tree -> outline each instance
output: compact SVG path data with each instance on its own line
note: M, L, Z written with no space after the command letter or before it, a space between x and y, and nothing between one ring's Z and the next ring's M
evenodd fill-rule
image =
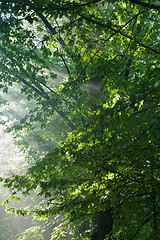
M159 38L158 34L159 24L159 2L114 0L106 1L52 1L48 0L20 1L13 2L14 1L1 1L1 22L3 23L1 31L1 75L3 92L7 91L8 85L18 81L22 91L28 99L36 101L36 107L21 123L22 127L31 125L35 121L40 121L44 127L48 119L58 114L70 129L67 137L60 145L42 159L38 161L23 175L15 175L11 178L5 180L5 186L9 188L13 197L16 192L21 191L25 194L38 187L39 195L45 195L46 203L33 211L36 216L41 217L62 213L66 216L66 225L70 224L74 230L77 224L82 234L82 239L158 239L159 223L159 151L158 121L159 117ZM59 85L54 87L52 77L54 77L50 64L55 56L60 59L67 71L67 78ZM88 93L93 85L98 89L90 95ZM12 210L27 214L26 210ZM51 75L46 75L46 69L50 70ZM61 235L65 233L61 229Z

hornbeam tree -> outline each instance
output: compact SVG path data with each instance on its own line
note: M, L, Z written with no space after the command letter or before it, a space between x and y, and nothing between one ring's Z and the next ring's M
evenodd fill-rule
M38 203L35 209L28 210L12 208L8 210L21 214L32 214L38 218L50 217L50 215L63 214L65 218L63 224L54 229L52 239L66 239L67 230L70 225L70 233L77 239L76 231L80 232L81 239L102 240L106 239L119 240L123 239L132 240L159 239L160 223L160 189L159 134L159 73L160 65L159 18L160 1L119 0L104 0L98 1L74 0L70 1L34 0L16 1L6 0L0 2L0 20L1 24L0 37L0 65L1 83L0 87L6 92L11 84L18 83L22 93L30 101L34 100L36 107L27 114L20 122L19 127L13 125L12 130L18 131L38 121L45 127L48 119L53 118L58 114L63 120L68 128L68 134L65 140L43 158L39 160L22 175L14 175L10 178L4 179L4 186L10 188L11 196L6 202L16 198L16 193L21 192L25 195L30 194L31 190L36 190L37 194L45 197L44 205ZM56 85L56 77L53 64L55 58L57 64L63 64L66 71L66 78Z

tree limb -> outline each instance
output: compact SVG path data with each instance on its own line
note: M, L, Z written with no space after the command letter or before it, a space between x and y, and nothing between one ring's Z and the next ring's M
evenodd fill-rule
M81 76L82 76L89 65L97 54L106 43L115 35L121 31L121 29L122 29L128 25L133 19L137 18L137 16L138 16L144 12L145 11L141 12L132 17L130 20L118 29L114 31L114 33L109 36L100 46L93 55L90 60L86 65L78 76L75 80L73 80L71 84L76 84L78 80L80 77ZM64 93L67 91L68 91L69 87L68 89L66 89Z
M44 89L40 87L40 89L39 89L28 82L20 76L17 76L21 81L24 84L28 87L32 89L33 91L37 93L41 96L48 101L51 101L52 100L44 90ZM52 106L53 110L57 112L59 114L61 118L65 120L66 124L73 130L77 129L76 128L76 127L68 118L64 112L59 110L55 107ZM21 70L25 74L26 78L32 79L31 78L30 76L21 65L20 67L19 64L17 64L15 59L11 58L9 59L14 63L18 65Z
M137 0L128 0L128 1L141 6L146 7L151 9L160 10L160 6L148 3Z
M103 23L101 23L95 20L84 15L81 15L82 17L95 23L96 24L97 24L104 27L105 28L107 28L115 32L116 33L118 33L127 38L131 40L132 40L136 41L134 42L141 46L157 54L160 54L160 52L150 47L151 44L149 45L148 46L134 39L133 37L126 34L121 31L119 31L116 29L110 26ZM144 11L140 13L141 15ZM91 17L93 17L92 15Z

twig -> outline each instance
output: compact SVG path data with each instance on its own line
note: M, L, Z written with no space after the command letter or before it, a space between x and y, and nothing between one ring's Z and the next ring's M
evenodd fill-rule
M100 46L98 49L93 55L90 60L83 69L77 78L70 83L73 84L77 83L77 82L81 75L83 75L83 74L89 65L97 54L101 49L108 41L109 40L115 35L120 32L120 30L127 26L133 19L138 18L136 17L140 15L145 11L143 11L139 13L134 16L126 23L117 30L115 30L115 32L108 37ZM62 93L64 93L70 89L68 88Z
M112 27L105 24L99 22L91 18L87 17L83 15L81 15L82 17L91 21L94 22L94 23L104 27L105 28L107 28L115 32L116 34L117 32L118 31L118 33L127 38L131 40L133 40L139 45L147 49L148 49L153 52L157 54L160 54L160 52L152 48L150 48L151 43L149 46L148 44L148 46L134 39L133 37L126 34L121 31L115 29L115 28ZM145 12L146 11L143 11L139 13L139 15ZM137 17L136 15L135 18Z

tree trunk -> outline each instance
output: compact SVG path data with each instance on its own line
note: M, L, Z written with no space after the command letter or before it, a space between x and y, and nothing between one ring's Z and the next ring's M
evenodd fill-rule
M97 227L96 231L92 234L91 239L94 240L104 240L106 235L111 233L111 232L113 228L113 220L112 216L111 207L110 209L106 209L105 211L100 213L97 219Z

